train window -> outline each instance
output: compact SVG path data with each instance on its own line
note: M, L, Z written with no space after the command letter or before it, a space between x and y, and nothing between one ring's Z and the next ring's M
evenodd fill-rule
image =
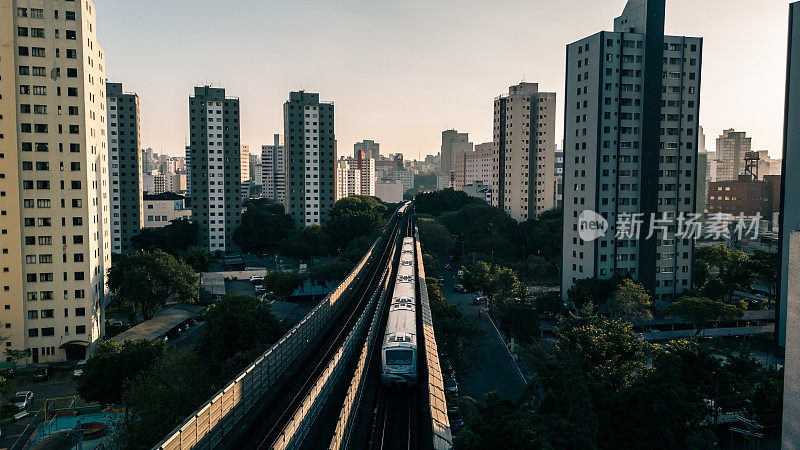
M386 365L411 365L413 358L413 350L386 350Z

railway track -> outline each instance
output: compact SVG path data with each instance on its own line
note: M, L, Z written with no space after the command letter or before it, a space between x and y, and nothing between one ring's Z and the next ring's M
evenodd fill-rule
M396 244L409 229L409 219L407 214L390 223L391 230L381 248L379 256L370 266L367 272L359 281L359 285L348 303L331 322L342 326L331 326L318 340L318 344L308 352L308 356L302 361L298 361L292 373L274 387L272 398L263 400L264 405L258 415L240 435L236 442L229 443L228 448L270 448L280 435L284 426L292 416L358 319L375 290L379 288L381 282L387 271L387 266L393 262L388 260Z

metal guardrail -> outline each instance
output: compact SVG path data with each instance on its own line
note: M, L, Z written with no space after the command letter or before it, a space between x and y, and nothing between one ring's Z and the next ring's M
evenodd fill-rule
M425 278L424 268L422 262L422 252L419 240L419 233L415 232L418 273L423 335L425 346L425 352L428 378L427 383L429 394L429 409L431 420L433 439L433 448L437 450L448 450L453 448L453 441L447 411L447 407L443 383L443 375L441 370L435 337L432 316Z
M222 440L234 430L237 424L250 410L268 389L281 377L297 356L303 352L318 333L341 306L340 297L352 288L351 284L360 274L374 253L380 237L345 279L283 337L196 411L153 448L166 450L187 449L208 449L216 447Z
M350 437L354 423L353 419L357 413L365 380L368 373L369 357L373 352L376 339L380 338L378 334L380 323L386 304L386 299L389 294L388 287L390 283L390 277L385 278L381 295L371 321L367 337L362 348L354 375L349 386L335 429L333 438L329 446L329 450L337 450L343 448L348 448Z
M273 444L271 448L280 450L300 448L319 414L323 408L337 381L341 378L342 374L356 349L365 326L371 322L372 313L385 290L381 289L372 295L368 304L355 325L328 364L289 421L284 427L280 435ZM389 257L389 264L384 270L381 276L381 287L385 285L396 250L395 245Z

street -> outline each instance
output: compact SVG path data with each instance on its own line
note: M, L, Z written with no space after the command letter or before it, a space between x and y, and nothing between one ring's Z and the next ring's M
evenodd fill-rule
M463 294L453 292L454 278L456 271L441 271L444 281L443 293L449 303L461 306L466 314L484 335L485 360L480 370L476 370L467 377L456 376L459 386L459 392L481 402L485 401L485 395L490 392L497 391L504 397L515 400L524 392L526 385L524 379L508 351L506 346L487 314L483 312L478 316L479 306L473 305L474 294ZM434 330L437 325L434 321Z

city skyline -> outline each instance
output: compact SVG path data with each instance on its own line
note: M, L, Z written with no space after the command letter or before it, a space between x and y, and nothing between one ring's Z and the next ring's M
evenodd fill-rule
M505 87L524 81L538 82L542 90L557 92L556 142L560 144L563 128L564 47L588 32L610 28L607 18L612 17L624 6L624 0L600 3L578 0L557 4L510 1L500 3L432 4L414 2L366 7L355 0L334 6L319 2L283 4L242 2L240 10L204 1L205 7L186 8L184 0L157 5L160 15L149 14L156 6L145 0L132 9L131 4L108 4L98 7L99 34L109 55L107 74L110 81L121 81L142 99L142 145L173 156L182 154L187 136L186 101L194 86L206 84L224 88L242 101L242 143L257 148L272 141L272 134L282 131L282 105L287 92L305 88L337 103L337 137L340 154L362 139L373 139L381 143L384 154L402 152L409 160L438 152L441 130L453 128L469 133L475 144L492 141L492 101ZM710 141L729 127L749 133L755 149L767 149L771 157L780 157L782 128L774 118L782 117L786 51L786 2L768 1L753 9L746 1L693 3L687 0L668 0L666 33L704 37L704 58L700 120ZM282 35L300 15L318 32L286 42ZM495 22L493 17L507 24L503 34L475 33L476 26ZM185 21L165 23L170 18L194 10L205 12ZM201 53L223 54L219 64L209 64ZM733 91L750 90L758 80L758 95L733 95ZM155 53L151 50L167 39L170 52ZM576 9L583 12L565 23L560 18ZM209 31L214 23L224 23L224 34ZM140 24L135 33L126 31L131 21ZM315 58L297 57L312 48ZM535 13L536 26L525 26ZM426 114L411 114L415 107ZM248 61L246 65L225 63ZM749 55L745 65L741 55Z

